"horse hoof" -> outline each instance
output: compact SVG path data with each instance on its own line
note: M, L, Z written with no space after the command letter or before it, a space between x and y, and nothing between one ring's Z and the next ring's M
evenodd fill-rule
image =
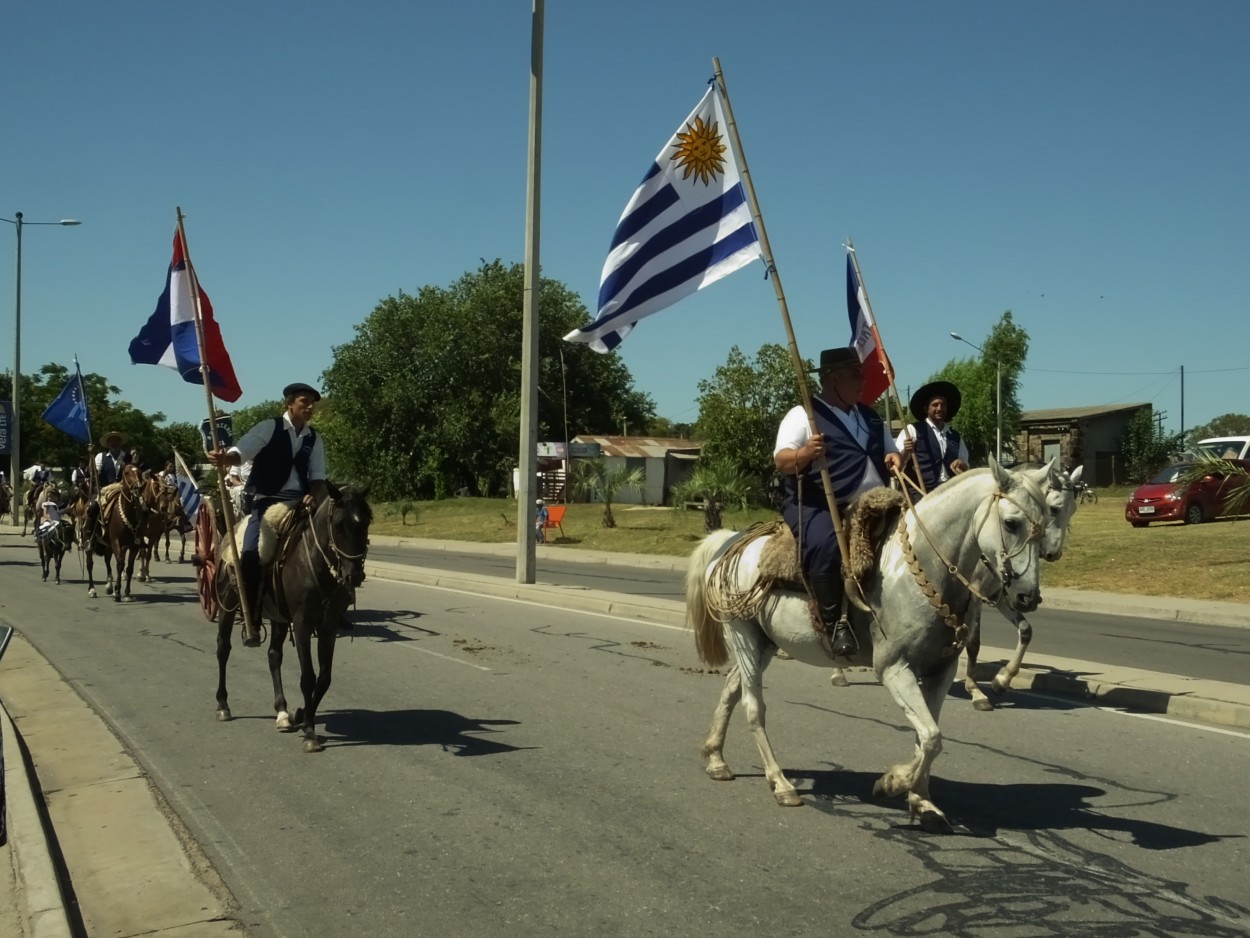
M89 598L97 598L97 591L93 588L89 588L88 593Z
M231 712L228 708L219 708L216 712L216 720L219 722L227 722L232 721L233 718Z
M779 806L786 807L803 806L803 802L797 792L792 791L782 791L774 792L774 796L775 800Z
M308 739L304 741L303 748L304 752L309 753L324 752L324 745L320 739Z
M280 732L290 732L294 730L295 726L291 720L291 715L287 711L283 711L277 714L275 722L275 728Z
M990 712L996 709L994 704L988 698L980 697L973 700L973 706L975 710L983 712Z
M120 601L124 603L131 603L134 601L132 596L126 594Z
M952 834L955 830L946 817L936 808L927 808L920 810L918 818L922 829L928 833L937 834Z
M708 768L705 773L712 779L718 781L731 781L735 779L735 775L729 767L726 765L715 768Z
M832 686L843 687L849 686L849 681L841 669L837 669L830 675L830 682Z

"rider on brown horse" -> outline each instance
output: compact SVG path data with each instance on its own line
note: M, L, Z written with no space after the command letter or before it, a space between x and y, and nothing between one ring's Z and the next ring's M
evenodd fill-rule
M259 611L263 581L259 547L261 517L270 506L281 503L312 508L327 495L324 443L309 423L321 394L309 385L295 382L285 387L283 393L286 410L282 416L262 421L250 430L232 448L210 452L207 458L221 471L251 460L252 467L245 486L245 509L248 519L241 552L241 571L249 609ZM261 642L254 623L244 638L244 645L255 646Z

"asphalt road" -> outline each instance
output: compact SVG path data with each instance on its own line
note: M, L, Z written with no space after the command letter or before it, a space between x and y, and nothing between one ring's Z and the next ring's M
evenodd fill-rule
M1250 629L1048 609L1044 606L1028 616L1035 630L1029 655L1045 653L1124 667L1163 672L1244 685L1250 664ZM559 560L546 556L538 562L538 578L544 582L683 601L682 571ZM370 559L515 579L515 557L465 551L371 545ZM988 612L983 619L983 642L998 647L1011 647L1015 641L1014 628L996 612Z
M768 671L768 728L782 763L805 796L806 809L775 807L740 715L732 724L725 756L741 777L727 784L705 778L698 753L723 679L700 668L683 629L371 578L362 590L354 638L339 641L332 685L322 710L326 752L306 755L297 736L275 733L264 652L235 647L229 677L235 722L214 722L215 635L191 597L188 568L157 567L161 582L137 586L135 604L86 599L80 585L46 586L22 561L0 565L0 616L14 624L112 726L150 774L233 892L249 936L729 936L843 934L855 930L894 935L1240 935L1250 933L1243 798L1250 739L1237 733L1019 694L993 715L950 704L944 711L945 750L935 766L933 796L957 826L956 837L931 837L910 826L902 803L873 800L872 781L890 764L910 758L912 742L901 713L878 685L830 688L827 670L779 661ZM294 654L287 653L287 691L298 696Z

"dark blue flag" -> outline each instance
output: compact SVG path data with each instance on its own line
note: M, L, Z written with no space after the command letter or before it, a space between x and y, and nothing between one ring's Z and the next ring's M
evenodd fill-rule
M46 422L83 442L89 442L91 438L88 411L80 373L75 372L69 379L63 390L41 415Z

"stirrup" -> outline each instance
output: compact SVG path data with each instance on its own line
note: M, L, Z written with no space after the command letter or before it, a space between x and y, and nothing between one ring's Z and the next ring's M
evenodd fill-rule
M853 630L844 618L836 624L830 637L830 653L833 658L848 658L855 654L859 647L858 642Z

